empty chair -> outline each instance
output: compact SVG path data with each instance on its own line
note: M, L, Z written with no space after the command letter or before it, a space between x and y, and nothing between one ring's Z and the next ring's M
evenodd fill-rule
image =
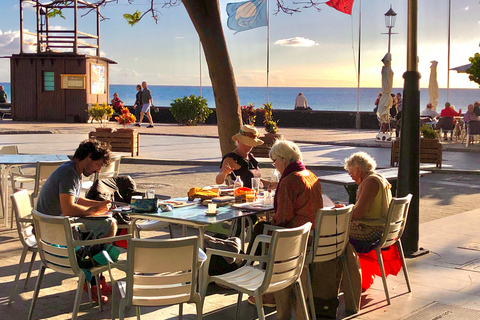
M64 160L62 161L55 161L37 162L36 167L35 175L29 175L28 178L34 177L34 186L33 191L31 195L31 202L34 208L36 199L37 198L41 188L48 178L58 167L64 163L70 160ZM12 189L15 190L16 188L15 184L15 180L17 177L17 173L12 173ZM13 213L12 211L11 226L13 228Z
M259 319L264 320L265 316L262 303L262 294L279 291L288 287L293 284L295 285L305 318L308 319L308 313L302 287L300 283L300 277L304 264L308 237L312 223L308 222L302 226L295 228L287 228L274 230L271 236L265 235L258 235L255 239L251 252L255 253L260 242L269 243L268 254L259 256L233 253L214 249L207 249L207 260L202 270L201 289L202 305L205 298L208 284L212 282L229 287L239 292L237 303L237 320L239 315L239 309L243 293L254 296ZM234 271L216 276L209 276L208 271L212 255L242 259L246 259L246 264ZM264 263L266 268L261 268Z
M128 244L127 260L128 266L126 281L116 281L111 273L110 274L113 284L112 307L112 319L115 319L116 299L116 289L118 285L121 298L119 305L119 318L124 319L126 306L136 306L137 319L140 319L140 306L161 306L179 304L179 316L182 320L183 303L195 302L197 311L197 319L202 319L202 308L200 295L197 291L198 263L199 251L198 236L162 240L150 239L131 239Z
M451 139L453 140L453 136L454 124L453 117L440 117L435 127L436 130L440 130L440 134L441 133L443 132L445 140L447 139L447 135L449 131L451 135Z
M41 259L41 265L31 305L28 319L32 319L35 306L39 293L46 267L57 272L78 277L78 283L72 315L72 319L76 319L79 309L84 283L86 278L84 272L78 265L74 247L98 244L130 239L132 235L125 235L85 241L73 240L72 233L72 225L68 217L47 215L34 210L32 212L37 240L38 249ZM109 269L108 265L95 267L90 269L91 275L96 278L97 283L100 283L99 278L99 274ZM101 297L100 289L100 285L97 285L97 296ZM102 310L101 299L98 298L100 310ZM59 303L65 303L64 299L59 299Z
M307 283L308 287L308 298L310 309L312 319L316 319L312 285L312 275L315 263L319 263L337 259L341 259L344 273L348 283L351 296L354 297L354 292L352 282L348 270L345 253L346 248L349 241L349 230L353 207L353 205L349 205L341 208L327 208L321 209L317 212L313 234L313 244L307 256L305 263L308 267L307 272L308 279ZM358 308L355 301L354 312L357 312Z
M405 278L408 290L408 292L411 292L411 288L402 245L400 239L403 233L407 218L410 204L412 198L412 194L408 194L406 197L398 198L392 198L389 207L385 229L379 242L375 249L381 273L385 293L388 305L390 303L390 299L386 279L385 271L383 263L383 259L381 253L381 249L386 248L394 244L397 246L400 257Z
M20 276L22 272L22 269L27 253L32 251L32 256L24 286L25 289L28 283L38 250L36 238L32 231L33 231L33 220L31 217L32 208L29 194L28 194L27 190L20 190L10 196L12 201L12 204L15 215L18 235L23 246L23 249L17 270L13 286L9 297L8 306L12 303L17 289Z
M466 143L466 147L469 147L470 143L470 141L474 139L475 135L479 135L480 133L480 121L468 121L466 125L466 137L467 141Z

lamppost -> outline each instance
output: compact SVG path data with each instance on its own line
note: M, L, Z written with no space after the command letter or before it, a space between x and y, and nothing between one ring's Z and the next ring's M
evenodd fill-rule
M391 36L392 34L391 30L395 25L396 19L396 15L397 15L393 10L391 6L390 5L390 9L385 13L385 24L388 29L388 33L382 33L384 34L388 34L388 53L390 53Z

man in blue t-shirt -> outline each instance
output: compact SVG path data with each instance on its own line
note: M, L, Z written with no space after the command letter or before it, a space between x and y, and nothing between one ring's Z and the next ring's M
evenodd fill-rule
M87 177L96 172L99 172L102 167L109 164L111 159L111 154L109 146L94 139L90 139L82 142L76 150L72 160L63 164L52 173L45 183L40 191L37 201L36 208L39 212L50 215L71 217L74 221L84 224L87 231L92 231L95 237L99 238L115 236L117 229L117 225L115 219L105 213L110 209L110 201L96 201L80 197L82 177L82 174Z

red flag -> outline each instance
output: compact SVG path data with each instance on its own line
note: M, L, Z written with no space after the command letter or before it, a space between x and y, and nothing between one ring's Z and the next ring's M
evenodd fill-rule
M326 4L331 7L335 8L337 10L347 14L351 15L354 0L331 0L326 3Z

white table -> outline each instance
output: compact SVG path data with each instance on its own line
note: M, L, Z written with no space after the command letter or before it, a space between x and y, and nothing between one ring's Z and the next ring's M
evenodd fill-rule
M8 226L8 202L9 196L8 189L9 171L12 166L21 165L31 164L35 164L40 161L56 161L69 160L69 158L65 155L34 154L25 155L15 154L8 154L4 155L0 155L0 178L2 197L4 198L2 211L5 218L5 225Z

